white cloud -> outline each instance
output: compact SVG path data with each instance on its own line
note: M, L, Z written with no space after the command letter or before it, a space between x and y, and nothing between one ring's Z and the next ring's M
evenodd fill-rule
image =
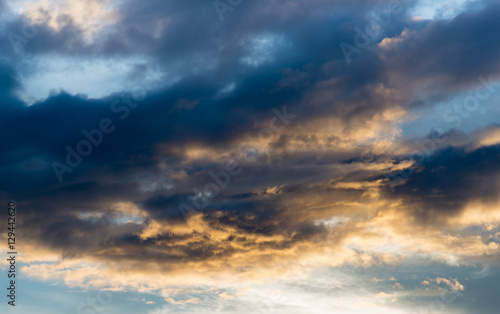
M450 19L454 17L463 12L467 7L470 3L478 2L478 0L420 0L413 10L411 14L414 16L425 19Z

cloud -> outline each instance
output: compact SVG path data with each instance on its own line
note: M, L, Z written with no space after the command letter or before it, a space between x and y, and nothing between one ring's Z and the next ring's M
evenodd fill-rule
M447 148L437 151L428 157L421 160L415 171L409 176L404 184L394 187L396 194L405 197L416 209L415 214L426 221L452 216L460 213L469 202L480 201L484 203L495 203L498 199L497 194L499 187L494 182L499 174L499 170L494 161L499 149L498 145L482 147L470 152L464 147Z
M33 280L59 280L72 287L158 293L167 306L208 306L224 301L223 307L237 306L253 310L252 304L305 312L316 299L320 310L332 309L331 293L353 288L354 294L345 293L343 308L357 310L375 305L382 312L412 303L411 297L434 298L439 288L466 293L466 283L455 274L429 276L437 266L472 274L471 268L493 266L499 254L498 175L498 125L483 125L469 134L454 130L433 132L422 138L405 133L414 109L426 109L477 86L477 76L499 73L496 33L499 7L495 4L445 20L416 20L404 14L395 15L383 34L348 64L338 46L341 41L353 41L355 26L366 24L366 18L388 3L384 1L273 1L263 4L245 2L221 23L209 2L198 0L189 5L171 1L92 3L87 6L88 20L75 15L78 4L72 0L57 12L42 13L39 2L27 7L23 14L5 22L8 29L19 30L29 20L39 32L24 45L24 54L16 55L9 46L0 48L4 61L0 67L0 94L4 103L0 109L0 133L9 134L0 144L0 177L0 202L16 199L22 209L22 236L26 250L24 273ZM47 86L56 90L28 106L20 95L31 85L53 75L75 90L59 91L52 81ZM87 135L102 133L102 141L60 178L54 173L54 161L67 166L72 150L97 139ZM320 271L353 271L359 274L367 271L366 278L352 279L344 286L308 278ZM169 74L165 84L149 89L148 63ZM83 72L80 64L98 64L116 65L105 73ZM292 292L297 283L280 286L282 281L303 276L312 281ZM413 144L446 138L422 154ZM415 278L383 271L399 267L416 270ZM114 130L105 134L100 130L103 119L110 120ZM68 66L46 67L64 56ZM358 299L356 289L369 291L370 298ZM228 175L228 165L236 163L240 172ZM106 83L111 70L121 83ZM190 214L180 211L179 204L197 209ZM202 282L210 292L191 292ZM82 73L71 85L68 73ZM264 294L281 296L265 302ZM276 293L284 286L290 294Z

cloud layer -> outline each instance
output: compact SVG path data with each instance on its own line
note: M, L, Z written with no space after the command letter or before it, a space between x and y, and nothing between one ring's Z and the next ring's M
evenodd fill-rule
M265 3L245 1L224 11L222 20L211 2L131 1L77 2L28 1L20 8L10 2L0 7L6 19L0 26L9 33L0 49L0 131L7 135L0 143L0 201L16 200L22 216L19 230L24 242L25 276L38 281L61 281L69 287L148 293L161 299L145 303L155 314L170 311L254 311L319 313L337 310L406 313L427 307L437 299L456 314L481 307L481 313L493 313L495 298L477 304L471 301L493 286L477 286L495 277L500 245L498 124L478 120L476 114L496 113L500 47L497 39L499 4L473 1L460 13L428 19L412 15L422 4L418 1L270 1ZM444 106L448 110L431 129L421 121ZM460 130L462 121L473 121L474 131ZM340 279L345 272L345 282L336 286L323 278ZM341 45L354 49L347 59ZM370 298L355 298L365 290Z

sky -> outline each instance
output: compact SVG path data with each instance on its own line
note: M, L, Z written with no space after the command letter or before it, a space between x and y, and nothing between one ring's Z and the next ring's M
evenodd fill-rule
M0 0L0 147L0 204L4 205L0 286L9 288L8 207L16 204L16 258L15 307L5 293L0 304L1 313L122 313L298 313L437 314L498 313L500 269L500 85L500 2L491 0L268 0L146 0Z

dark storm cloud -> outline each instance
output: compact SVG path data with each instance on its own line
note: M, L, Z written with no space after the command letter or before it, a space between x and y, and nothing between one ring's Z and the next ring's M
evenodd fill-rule
M500 187L498 181L500 174L500 144L495 146L481 147L472 151L465 147L455 147L438 150L426 157L420 157L416 167L409 172L405 183L394 187L394 195L402 198L414 209L417 216L426 221L431 221L436 218L450 217L459 213L470 201L479 201L485 203L492 203L499 200L498 191Z
M16 198L23 207L27 235L60 248L92 251L127 244L138 250L143 243L137 238L138 227L131 225L104 229L113 219L87 220L76 215L82 212L99 212L113 202L130 201L141 206L155 218L180 222L182 217L177 207L178 202L188 202L193 188L205 183L211 170L219 170L220 163L197 161L183 165L183 155L167 149L159 155L159 147L176 148L195 143L223 150L246 135L258 133L260 122L270 118L272 107L280 110L286 105L289 112L297 113L296 125L325 116L336 116L351 122L367 119L396 104L404 107L415 101L411 92L394 100L373 90L378 83L399 86L388 78L388 71L407 77L407 81L439 77L445 77L441 84L448 87L450 78L457 76L470 83L481 70L496 71L497 55L496 34L490 30L499 27L494 17L500 10L496 5L478 13L462 15L451 21L422 24L406 21L403 15L395 17L383 35L391 37L401 33L405 26L416 26L416 35L382 57L381 48L371 45L348 65L338 45L341 41L353 41L355 26L365 26L367 12L387 2L346 1L333 4L329 1L288 1L265 3L247 1L220 23L209 1L198 1L191 4L169 1L143 2L131 1L122 5L118 23L89 44L82 40L82 32L69 20L60 32L39 24L37 34L25 46L26 55L56 53L77 56L98 56L111 57L143 54L162 65L183 73L184 77L174 85L150 94L121 121L122 112L113 112L110 104L120 93L99 100L62 93L28 107L11 95L19 88L13 68L2 68L1 96L5 101L0 119L0 133L9 135L0 144L1 176L10 179L0 182L1 200ZM318 189L343 199L362 197L363 191L355 189L339 192L329 186L328 165L353 159L359 151L318 154L312 151L275 160L274 165L246 165L235 183L209 205L203 215L207 224L234 227L242 233L271 235L296 233L291 241L301 241L322 231L322 227L307 221L288 220L284 206L255 193L273 185L284 185L283 192L306 197ZM431 212L463 206L467 198L493 197L492 188L486 182L491 180L496 157L494 148L482 148L473 153L445 150L425 160L422 169L395 193L431 205ZM51 166L53 161L64 162L66 144L74 148L84 138L81 131L97 128L102 118L110 118L117 130L104 136L103 142L71 173L64 174L64 182L59 183ZM158 172L157 164L165 160L173 170L186 172L189 176L173 190L144 193L139 190L137 182ZM242 63L240 59L253 53L251 39L260 34L283 35L283 43L271 43L272 55L257 67ZM183 247L188 257L209 258L216 250L211 242ZM337 174L345 180L375 176L369 171L360 171L346 175ZM220 90L234 80L236 88L228 95L219 95ZM295 138L283 134L273 148L279 148ZM94 235L78 241L81 234L95 234L99 230L104 242L95 241ZM27 21L19 20L8 26L20 30ZM151 252L152 258L174 258L167 251L164 256ZM11 47L3 47L4 55L12 57ZM182 98L195 105L178 106ZM277 247L290 243L269 243ZM466 187L476 183L471 192ZM138 252L131 249L130 258ZM487 180L473 180L481 176Z
M37 24L38 32L26 47L27 51L32 53L59 52L76 54L93 52L112 55L134 53L156 54L162 59L185 59L187 55L205 55L219 58L218 63L225 60L220 60L222 55L228 59L245 49L239 41L249 35L255 35L263 32L288 33L292 30L302 37L304 33L296 27L297 18L303 22L302 27L317 25L314 19L319 19L326 23L326 19L336 15L336 21L348 21L353 24L357 21L362 22L366 12L377 7L385 8L391 2L383 0L366 2L362 1L311 1L307 2L281 1L267 3L247 2L228 14L223 24L219 19L211 2L197 0L181 3L174 1L151 1L147 3L133 0L121 3L115 9L118 15L118 21L97 34L98 40L91 43L86 43L81 32L68 16L61 16L61 22L66 26L58 30L53 30L44 24ZM8 27L12 30L21 30L27 20L18 20ZM331 25L329 36L334 35L338 30ZM58 12L54 10L45 13L51 15ZM320 41L311 38L317 45ZM345 32L352 30L346 26Z
M479 85L478 77L498 73L500 65L499 59L500 45L496 39L496 34L500 28L500 23L497 17L500 12L500 5L496 3L490 3L482 11L464 12L450 20L423 21L414 23L414 28L409 28L409 32L402 42L389 49L380 52L384 60L384 66L388 67L388 72L394 72L396 80L402 79L404 84L410 81L423 80L422 85L435 92L444 89L456 90L471 85ZM411 32L416 28L417 32Z

